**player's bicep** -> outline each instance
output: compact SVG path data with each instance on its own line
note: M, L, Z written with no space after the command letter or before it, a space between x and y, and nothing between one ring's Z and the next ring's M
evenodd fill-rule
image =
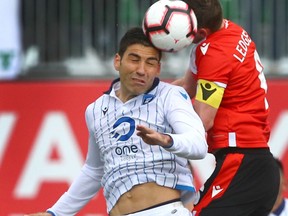
M197 82L195 78L193 73L189 70L188 70L185 75L184 79L183 84L184 89L187 91L190 97L190 98L194 98L196 93L196 90Z
M213 127L215 117L218 109L222 100L224 92L226 86L223 84L216 84L216 83L205 80L200 79L198 82L196 95L194 103L194 108L197 113L200 117L202 121L206 131Z
M214 119L216 115L218 109L215 108L205 103L195 100L194 103L194 108L196 112L199 116L204 126L205 130L206 131L207 131L213 127L214 123Z

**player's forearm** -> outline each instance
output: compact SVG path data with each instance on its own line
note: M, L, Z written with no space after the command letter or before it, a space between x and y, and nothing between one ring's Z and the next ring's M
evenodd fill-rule
M208 148L205 137L202 133L198 133L197 131L190 131L192 132L188 132L181 134L168 134L172 137L173 141L173 145L165 149L176 155L182 157L192 160L195 159L202 159L206 156L208 149Z
M82 169L80 174L73 182L69 188L67 192L65 192L55 204L47 210L52 212L56 215L67 216L75 215L81 209L93 198L101 186L100 181L102 174L102 170L97 171L97 168L92 168L85 164ZM98 172L99 176L96 176Z

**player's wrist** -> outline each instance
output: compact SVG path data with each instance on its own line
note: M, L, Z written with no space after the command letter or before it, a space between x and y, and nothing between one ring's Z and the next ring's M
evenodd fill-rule
M165 144L163 145L162 146L162 147L167 148L168 148L172 147L174 142L172 137L168 134L163 134L163 139Z

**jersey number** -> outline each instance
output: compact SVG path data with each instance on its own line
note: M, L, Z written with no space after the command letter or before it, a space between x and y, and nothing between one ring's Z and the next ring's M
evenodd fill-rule
M260 85L261 88L264 89L265 93L267 93L267 84L264 73L263 72L264 67L263 66L261 62L260 58L257 51L255 49L254 56L256 67L256 69L259 73L258 77L260 81L261 84ZM269 107L268 102L265 96L265 108L268 109Z

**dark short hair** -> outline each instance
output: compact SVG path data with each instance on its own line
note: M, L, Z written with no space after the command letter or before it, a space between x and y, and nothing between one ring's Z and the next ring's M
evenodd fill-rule
M192 8L196 16L198 24L198 29L201 28L207 28L211 30L211 32L214 32L220 29L222 23L223 17L223 12L221 4L219 0L181 0L188 4L190 8Z
M153 45L148 38L144 33L141 27L133 27L127 31L120 41L119 47L118 54L122 57L124 53L130 45L139 44L143 45L147 47L152 47L159 51L159 60L160 60L162 56L162 52Z

